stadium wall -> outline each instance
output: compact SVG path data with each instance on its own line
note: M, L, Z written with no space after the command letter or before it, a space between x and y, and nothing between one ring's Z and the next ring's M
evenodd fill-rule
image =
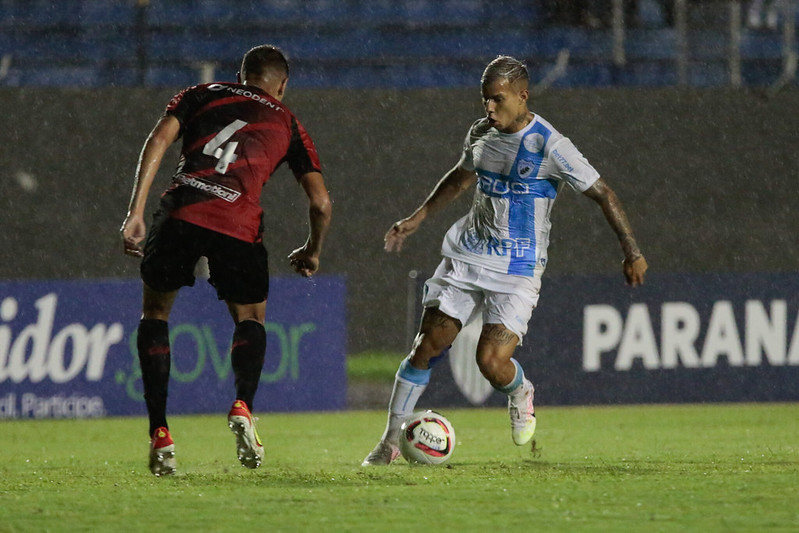
M799 155L794 145L799 128L799 91L792 87L768 100L752 92L720 89L615 89L554 90L533 100L532 107L571 139L621 196L653 272L796 272L799 261L795 216L799 209L796 181ZM382 237L391 224L417 206L440 176L456 163L467 127L483 112L477 87L467 90L295 90L285 99L316 140L334 203L334 220L323 258L322 272L347 275L350 353L370 349L405 350L408 341L406 328L408 271L432 272L439 260L438 249L444 230L468 208L471 193L430 221L409 241L401 254L388 256L382 249ZM137 278L137 262L122 255L117 233L127 206L133 173L141 144L174 91L124 89L64 90L32 89L0 89L0 155L3 192L0 196L0 280L116 278ZM567 190L554 208L548 277L570 274L615 274L620 271L620 251L599 210L588 200ZM263 201L272 273L290 273L285 257L305 239L305 201L289 170L281 169L268 183ZM168 181L178 151L172 150L154 188L160 191ZM149 207L157 204L154 190Z

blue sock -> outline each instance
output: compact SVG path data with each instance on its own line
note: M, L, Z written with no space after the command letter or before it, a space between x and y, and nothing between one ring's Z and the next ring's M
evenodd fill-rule
M511 362L515 365L516 372L514 377L511 382L504 386L500 387L494 387L499 391L505 394L510 394L520 386L522 385L524 378L524 372L520 364L513 358L511 358Z
M431 373L431 369L417 369L412 366L408 358L403 360L398 369L397 376L407 381L416 385L425 386L429 383Z

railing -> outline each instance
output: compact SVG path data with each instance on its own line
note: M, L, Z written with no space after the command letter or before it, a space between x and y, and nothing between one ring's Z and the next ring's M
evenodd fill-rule
M370 30L365 14L353 22L340 15L322 23L321 18L306 25L296 17L285 23L262 17L248 20L240 13L217 26L185 25L167 15L171 4L154 0L110 1L126 11L98 30L70 17L66 9L41 9L46 18L40 27L31 26L32 38L13 40L26 30L24 25L8 22L1 14L6 5L49 5L45 2L0 2L0 85L64 85L57 69L79 71L65 83L85 86L126 85L178 85L213 80L223 69L225 76L234 71L241 50L231 51L223 37L235 30L241 43L269 35L284 41L301 77L294 80L295 86L346 86L355 78L378 77L392 71L409 72L420 68L448 70L449 78L419 82L443 86L473 83L473 76L458 75L464 71L472 72L498 53L511 53L527 61L540 92L555 83L562 86L627 84L686 85L698 84L696 62L713 62L713 77L709 84L737 87L748 84L769 85L772 93L795 81L797 62L795 35L797 0L781 0L782 25L780 33L743 31L742 0L693 3L686 0L673 0L674 27L631 30L624 20L623 0L613 0L610 28L591 29L542 26L540 22L523 20L524 11L513 13L520 22L511 30L493 18L479 23L477 15L448 22L440 6L455 6L458 2L430 1L430 7L440 10L427 26L418 27L423 17L391 23L384 17L372 22L375 31L366 40L354 34ZM713 27L712 32L726 32L725 42L714 52L692 50L704 29L691 20L691 13L710 4L720 6L720 18L727 18L726 30ZM754 62L766 60L741 53L753 39L767 42L769 68L757 73L756 83L750 75ZM468 1L473 13L490 13L495 2ZM634 50L643 33L654 56ZM328 6L370 6L369 1L343 0ZM196 2L206 9L204 23L212 24L207 11L213 2ZM204 42L210 36L226 49L218 50ZM652 64L651 74L640 74L643 63ZM345 49L347 54L337 57L326 49ZM205 47L210 54L184 54ZM195 39L197 45L183 46L183 39ZM94 79L80 74L81 69L94 72ZM536 3L513 0L516 7ZM352 31L351 44L341 41ZM77 45L73 54L65 53L69 46ZM492 38L505 35L512 30L511 38ZM327 39L334 39L335 46L329 48ZM302 79L315 71L313 80ZM422 41L428 52L418 50ZM512 50L513 42L523 44ZM295 42L305 34L305 42ZM392 3L376 2L385 7Z
M780 77L770 88L769 93L777 92L784 86L795 81L797 66L797 57L795 31L798 0L777 0L781 20L783 68ZM742 70L741 49L743 25L742 4L740 0L730 0L728 4L729 12L729 44L727 52L727 59L730 85L739 88L742 84ZM688 4L686 0L672 0L674 3L675 29L677 36L676 66L678 85L684 86L689 84L688 66L690 59L690 51L688 35ZM626 65L625 34L625 26L623 0L612 0L612 17L613 63L620 68Z

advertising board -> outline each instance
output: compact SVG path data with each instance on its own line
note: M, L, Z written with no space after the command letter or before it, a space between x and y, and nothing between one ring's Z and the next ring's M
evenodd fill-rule
M135 338L141 309L141 282L137 280L88 280L84 281L0 282L0 418L75 418L146 414ZM346 310L344 277L316 276L312 279L272 277L266 319L267 353L255 406L255 411L293 411L334 410L346 408ZM171 414L226 412L235 398L230 358L233 323L224 303L217 300L214 289L201 279L192 287L181 290L169 321L172 361L168 408Z
M527 335L515 355L536 387L537 403L560 405L750 401L799 401L799 273L726 274L651 274L642 287L628 288L618 276L565 276L545 278L538 307L534 312ZM478 371L473 356L480 328L469 324L445 361L438 364L420 405L502 405L506 397L492 389Z

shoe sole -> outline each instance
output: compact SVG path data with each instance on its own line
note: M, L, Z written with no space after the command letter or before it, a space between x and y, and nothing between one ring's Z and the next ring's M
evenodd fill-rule
M242 417L231 417L228 422L229 427L236 437L237 451L238 458L242 465L251 469L255 469L259 467L262 461L262 455L258 453L257 448L262 448L262 446L258 446L254 436L254 430L252 437L248 433L248 422Z
M362 467L377 466L381 467L384 466L388 466L395 460L393 459L389 462L373 462L365 460L363 461L361 465Z
M371 460L366 459L362 462L361 466L363 467L374 466L386 466L390 465L393 460L393 459L389 460L389 462L385 462L384 459L381 458L379 462L375 460L369 461Z
M151 454L150 463L149 467L152 473L157 477L172 475L176 472L176 463L174 449L161 452L155 452Z
M390 457L387 462L385 457L375 457L370 460L371 454L363 461L361 465L362 467L373 466L388 466L393 462L401 455L399 450L392 450L392 452Z
M529 436L526 431L519 434L514 434L512 435L514 443L518 446L522 446L528 444L535 434L536 424L535 418L534 417L531 431L529 429Z

